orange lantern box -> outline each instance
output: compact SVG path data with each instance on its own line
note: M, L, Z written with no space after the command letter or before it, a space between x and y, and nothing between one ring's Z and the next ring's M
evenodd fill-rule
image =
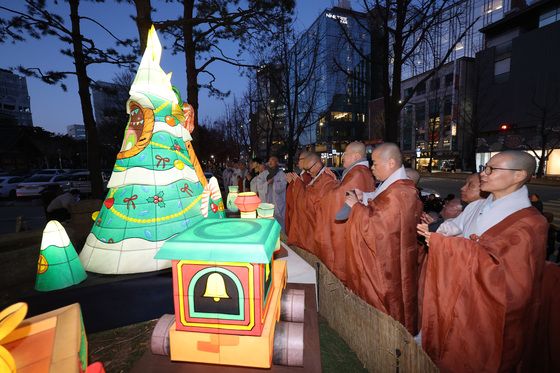
M175 324L169 329L171 360L248 366L271 367L272 351L275 325L279 318L280 298L286 279L286 261L274 261L273 254L279 243L280 226L275 220L261 219L226 219L203 221L165 243L156 256L157 259L172 260L175 314Z
M79 304L75 303L37 316L26 319L18 325L16 329L2 339L2 346L12 355L18 373L36 373L40 372L73 373L85 372L87 368L87 341Z

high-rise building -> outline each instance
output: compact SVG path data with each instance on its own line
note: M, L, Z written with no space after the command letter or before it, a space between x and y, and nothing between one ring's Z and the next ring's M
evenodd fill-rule
M75 124L71 125L67 125L67 135L75 139L81 140L86 139L86 135L85 126L81 124Z
M8 70L0 69L0 122L5 123L11 123L24 126L33 126L30 104L30 99L27 87L26 78L15 74Z
M320 153L329 164L339 164L340 155L348 142L363 138L367 131L365 116L367 112L365 102L356 94L366 94L365 91L356 88L351 80L352 73L361 61L360 54L356 51L355 46L364 54L370 54L370 40L368 20L365 14L350 9L348 1L340 2L339 6L324 10L314 22L300 37L290 52L300 74L310 74L313 84L309 84L301 93L298 98L304 110L300 110L299 121L305 123L305 128L300 137L300 145L314 145L314 150ZM294 74L292 69L289 73Z
M403 68L403 80L428 72L437 66L451 49L451 54L447 57L446 63L465 57L474 57L484 46L483 34L479 30L485 26L501 19L511 8L511 2L516 0L462 0L450 2L449 6L442 11L440 17L427 32L421 28L416 34L422 34L423 39L415 50L414 55ZM408 40L410 44L417 42L416 35ZM466 29L467 31L463 38L459 39Z
M497 152L509 149L524 150L537 157L538 164L543 154L548 156L542 163L542 170L544 174L560 175L560 72L558 68L560 64L560 3L556 0L539 0L511 12L501 20L482 29L485 35L485 49L477 54L477 65L479 72L479 88L477 96L477 145L476 162L479 167L483 165Z
M518 7L521 0L466 0L457 2L443 11L440 18L445 20L427 30L425 41L421 42L407 65L403 66L403 80L401 88L401 97L409 100L401 112L400 125L400 143L405 157L411 164L423 169L440 169L452 164L455 169L471 169L475 167L469 154L474 154L472 131L474 119L473 115L477 76L474 61L475 54L484 48L484 36L480 29L503 18L506 13L514 7ZM433 72L450 50L445 64ZM431 78L421 83L422 79L432 72ZM464 37L458 38L466 31Z
M430 162L432 169L450 168L464 169L473 168L472 164L467 164L468 158L460 156L465 152L471 151L474 139L469 136L470 131L458 130L470 127L473 114L473 101L476 77L474 58L463 57L457 60L447 63L425 82L418 84L429 72L418 75L402 82L402 89L405 96L411 96L401 113L400 143L405 162L416 168L424 170L429 168ZM416 92L412 95L412 89L417 86Z
M256 88L254 98L254 102L256 111L251 123L258 137L255 140L255 149L252 149L255 155L262 158L266 157L267 152L271 155L277 155L284 152L284 146L286 119L286 112L285 97L283 90L285 72L284 65L272 63L260 67L257 71L256 78Z

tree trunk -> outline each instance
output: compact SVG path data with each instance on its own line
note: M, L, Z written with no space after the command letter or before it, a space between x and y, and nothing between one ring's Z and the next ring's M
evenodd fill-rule
M185 42L185 46L184 50L186 63L187 89L187 102L193 107L194 113L194 123L195 129L198 125L198 111L199 107L198 94L199 89L197 80L198 76L198 72L196 66L196 57L193 27L192 22L194 6L194 0L186 0L184 3L183 26L183 33Z
M537 158L539 158L539 164L537 170L536 177L538 178L542 178L544 175L544 167L546 159L546 151L543 146L542 150L541 151L541 156Z
M79 7L79 0L69 0L72 31L73 56L77 76L79 93L82 110L83 119L86 132L87 144L87 160L92 189L92 196L95 198L103 198L103 187L101 174L98 135L91 102L90 89L90 80L87 73L82 42L82 36L80 28L80 21L78 9Z
M152 23L151 13L152 9L150 0L133 0L136 8L136 15L135 19L138 30L139 37L140 41L140 55L144 55L143 54L146 48L148 32L153 22Z

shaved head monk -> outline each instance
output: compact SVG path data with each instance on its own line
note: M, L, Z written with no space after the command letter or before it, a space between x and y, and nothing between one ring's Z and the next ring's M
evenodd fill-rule
M425 237L429 247L424 288L421 337L423 347L442 372L496 372L525 371L530 367L519 367L534 331L539 302L539 291L543 272L548 225L545 218L530 203L526 183L530 180L535 168L535 160L530 154L518 151L504 151L492 157L485 166L480 175L480 190L490 193L489 197L471 202L457 218L446 220L435 233L428 233L424 224L418 226L418 232Z
M413 334L417 332L418 306L418 252L416 226L420 219L422 208L414 182L408 178L402 165L402 158L400 150L395 144L385 143L374 149L372 156L373 164L371 168L376 179L382 182L376 190L367 197L367 204L357 203L364 200L364 193L358 189L355 194L349 194L345 201L352 209L348 223L348 236L352 245L347 252L348 286L368 303L402 323Z
M290 184L296 183L294 193L297 197L290 200L293 205L289 208L293 212L290 218L290 229L288 232L288 243L298 246L318 256L318 248L314 240L314 232L317 226L316 215L316 211L319 201L325 190L329 190L331 186L337 183L336 177L323 163L320 156L315 153L309 153L302 163L304 169L311 177L311 181L305 186L296 180Z
M319 258L339 280L345 283L348 276L346 269L346 252L350 246L346 238L347 223L343 221L335 221L337 212L343 207L346 191L357 189L370 192L375 189L374 179L369 169L369 164L366 158L366 149L364 144L360 142L352 142L346 146L342 158L344 169L341 180L324 186L320 189L312 187L305 192L316 206L316 227L314 231L314 239Z

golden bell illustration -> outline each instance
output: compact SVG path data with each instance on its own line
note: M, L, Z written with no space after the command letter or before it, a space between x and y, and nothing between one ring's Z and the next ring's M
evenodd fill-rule
M206 288L205 292L203 296L213 298L214 302L219 302L220 299L229 298L229 297L226 291L225 284L224 280L221 274L215 272L210 274L207 281Z

